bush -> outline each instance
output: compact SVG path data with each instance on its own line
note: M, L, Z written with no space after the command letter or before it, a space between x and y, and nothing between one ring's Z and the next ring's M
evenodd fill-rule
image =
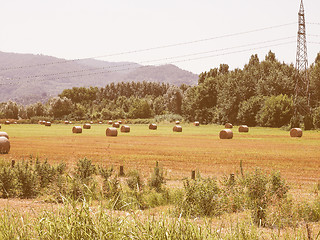
M15 169L17 178L18 194L23 198L31 198L36 197L39 192L39 183L38 176L33 166L31 160L30 162L26 161L28 162L22 162L18 164L17 165Z
M162 190L162 184L166 183L165 182L163 169L159 167L158 161L157 163L156 161L156 165L149 181L149 185L150 187L155 189L158 193L159 192Z
M76 174L76 177L80 179L82 182L87 183L92 179L92 175L96 173L96 167L92 164L91 160L86 159L88 158L82 158L84 159L79 159L77 166L75 170Z
M48 163L46 159L44 162L45 163L41 163L38 158L36 161L35 167L35 171L36 173L39 177L40 186L41 188L48 187L49 184L53 182L56 174L56 171L54 167L49 164Z
M14 196L15 187L16 183L16 176L13 168L8 164L1 166L0 173L0 191L2 195L3 198L6 198Z
M219 193L220 191L217 184L216 180L210 178L206 179L199 178L196 180L184 180L184 189L185 193L183 201L180 203L178 203L177 210L184 216L215 216L221 214L220 207L220 198Z
M126 181L128 185L131 190L138 191L142 190L143 184L143 182L140 175L138 171L134 170L135 171L130 171L127 175L128 179L127 177Z

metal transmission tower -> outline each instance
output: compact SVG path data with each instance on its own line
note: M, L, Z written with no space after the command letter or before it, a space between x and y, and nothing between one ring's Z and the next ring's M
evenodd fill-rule
M299 18L298 27L297 46L296 61L296 74L295 79L296 77L295 90L295 113L296 117L300 112L301 115L305 115L310 113L310 98L309 87L308 70L307 72L308 65L307 50L306 35L305 16L304 11L303 0L301 0L300 9L298 14ZM302 99L305 103L300 103Z

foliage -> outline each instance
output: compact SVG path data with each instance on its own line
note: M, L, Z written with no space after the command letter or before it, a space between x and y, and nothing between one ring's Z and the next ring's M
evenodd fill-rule
M195 180L184 180L184 187L185 193L183 201L178 206L178 212L184 216L214 216L220 214L220 207L219 188L216 181L210 178L206 179L199 178Z
M159 192L162 190L162 186L165 182L164 176L164 172L163 170L159 165L158 161L157 160L156 165L149 181L149 185L150 187L155 189L158 193Z
M260 126L276 127L280 127L289 124L293 114L293 102L292 98L291 98L286 95L281 95L283 94L276 96L272 96L265 99L264 105L260 111L257 117L257 122L258 122Z

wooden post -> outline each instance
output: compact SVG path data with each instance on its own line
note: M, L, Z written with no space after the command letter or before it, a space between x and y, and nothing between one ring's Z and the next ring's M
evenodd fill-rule
M232 185L233 184L235 180L235 176L232 172L230 175L229 181Z
M120 170L119 174L120 176L124 176L125 175L124 172L124 167L122 166L120 166Z
M195 171L194 169L191 173L191 179L194 180L195 180Z

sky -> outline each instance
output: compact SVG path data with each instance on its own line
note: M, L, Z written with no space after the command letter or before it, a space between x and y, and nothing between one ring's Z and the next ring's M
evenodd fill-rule
M297 25L300 0L247 0L243 1L235 0L163 0L159 1L149 0L49 0L11 0L2 2L0 9L0 51L5 52L40 54L66 59L79 59L101 56L96 59L114 62L129 61L149 65L174 64L183 69L198 74L216 67L223 63L228 64L230 69L241 68L246 64L252 54L257 54L262 61L269 50L275 52L277 59L282 62L295 64L296 55ZM320 49L320 0L304 0L305 13L307 25L308 57L311 65Z

